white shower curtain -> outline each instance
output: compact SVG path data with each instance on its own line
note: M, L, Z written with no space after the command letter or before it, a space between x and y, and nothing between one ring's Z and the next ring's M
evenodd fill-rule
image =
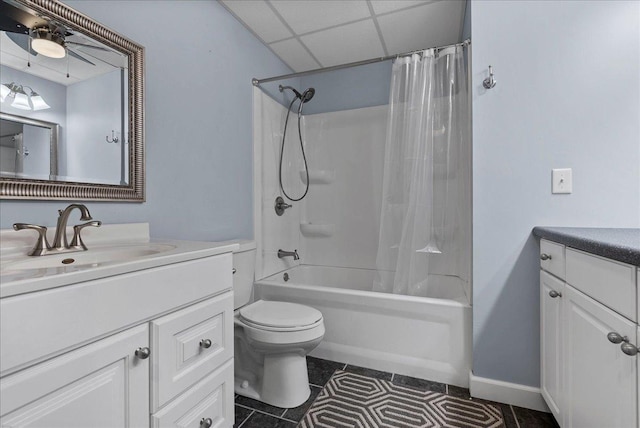
M373 285L374 291L420 296L429 296L429 284L435 275L456 276L468 282L470 232L469 215L470 199L470 124L466 45L457 45L440 50L432 49L411 56L396 59L393 64L385 154L383 191L376 278Z

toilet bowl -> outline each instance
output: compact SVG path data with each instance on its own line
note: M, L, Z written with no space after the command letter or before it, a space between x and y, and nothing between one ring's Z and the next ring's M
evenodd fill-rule
M294 408L305 402L310 395L306 359L306 355L316 347L322 339L325 331L323 318L321 312L308 306L293 303L258 300L251 303L251 296L255 258L255 244L251 241L241 241L239 250L234 253L234 301L236 309L234 313L234 365L234 387L237 394L258 400L265 403L284 408Z

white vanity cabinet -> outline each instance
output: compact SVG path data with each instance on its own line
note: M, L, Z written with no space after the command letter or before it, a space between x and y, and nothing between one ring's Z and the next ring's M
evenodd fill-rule
M638 388L639 358L622 353L621 344L623 340L638 346L640 335L637 320L637 269L633 266L569 248L564 251L564 267L556 267L555 272L564 272L565 280L554 276L541 264L540 282L541 298L541 393L559 424L564 428L598 428L607 427L638 428ZM546 254L543 249L550 247L546 240L541 240L541 260Z
M96 342L2 379L0 393L0 406L4 415L0 418L0 427L53 427L84 428L92 426L113 427L140 427L148 425L149 409L149 360L137 358L133 353L139 347L147 347L149 338L147 325L142 325Z
M174 263L167 263L173 255L165 254L165 261L155 266L40 291L3 297L0 301L0 346L2 353L0 380L0 426L5 427L145 427L184 426L225 428L233 426L233 333L232 246L227 245L217 251L200 249L191 257L177 253Z
M556 420L561 421L561 407L559 401L562 394L561 383L562 349L562 296L564 292L564 282L542 270L540 279L541 325L541 355L542 359L541 368L541 392Z

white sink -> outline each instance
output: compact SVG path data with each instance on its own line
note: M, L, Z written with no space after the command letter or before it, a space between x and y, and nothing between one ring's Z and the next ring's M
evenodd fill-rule
M147 243L149 244L134 245L130 246L122 245L99 248L70 253L52 254L3 263L0 268L3 273L10 271L19 271L35 269L62 268L80 266L92 266L96 267L103 264L110 263L133 261L138 258L155 255L175 249L176 245Z

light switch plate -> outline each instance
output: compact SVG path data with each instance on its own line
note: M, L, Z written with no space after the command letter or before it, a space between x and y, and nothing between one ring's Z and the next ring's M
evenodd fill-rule
M552 194L568 194L572 193L572 168L564 168L562 169L552 169Z

